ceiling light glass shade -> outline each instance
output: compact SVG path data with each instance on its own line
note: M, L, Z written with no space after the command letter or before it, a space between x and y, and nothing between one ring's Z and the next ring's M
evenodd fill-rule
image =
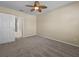
M40 8L38 7L33 8L36 10L37 10Z

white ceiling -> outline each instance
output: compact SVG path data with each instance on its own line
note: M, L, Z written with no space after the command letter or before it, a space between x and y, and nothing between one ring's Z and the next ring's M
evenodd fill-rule
M38 11L31 12L30 9L32 8L24 6L27 5L32 5L34 1L0 1L0 6L11 8L16 10L20 10L18 11L22 10L24 11L21 11L26 13L35 15L45 13L50 12L50 11L65 5L72 3L72 1L40 1L40 3L45 5L49 8L45 9L44 10L43 8L42 13L36 12Z

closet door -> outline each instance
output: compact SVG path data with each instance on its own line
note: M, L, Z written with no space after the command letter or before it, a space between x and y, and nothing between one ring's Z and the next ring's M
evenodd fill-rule
M10 42L15 41L15 16L7 14L0 13L0 44L6 43Z

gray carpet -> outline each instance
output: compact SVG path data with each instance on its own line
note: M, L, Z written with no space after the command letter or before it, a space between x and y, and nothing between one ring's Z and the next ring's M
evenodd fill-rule
M0 45L0 56L3 57L72 57L70 56L74 57L78 56L79 58L79 47L72 46L67 44L61 43L53 40L49 40L49 39L38 36L32 36L30 37L17 39L16 41L11 43L5 44Z

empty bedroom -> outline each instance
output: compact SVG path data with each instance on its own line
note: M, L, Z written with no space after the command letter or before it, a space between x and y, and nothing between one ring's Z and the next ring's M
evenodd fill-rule
M0 1L0 57L79 57L79 1Z

